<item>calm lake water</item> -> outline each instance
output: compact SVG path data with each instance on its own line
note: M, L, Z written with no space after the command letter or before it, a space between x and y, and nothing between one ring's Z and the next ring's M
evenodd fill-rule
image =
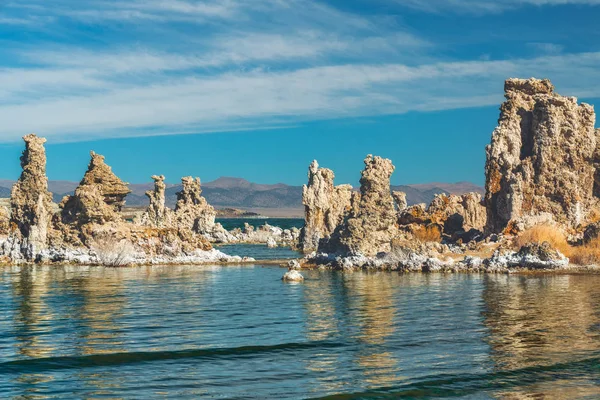
M0 397L10 399L92 399L301 398L467 398L565 398L600 398L600 276L526 276L439 274L304 272L306 283L293 285L281 283L282 268L254 266L236 267L145 267L120 269L69 267L0 267Z
M279 227L283 229L289 229L295 227L301 229L304 225L304 218L217 218L215 222L221 223L225 229L230 230L237 228L244 228L244 223L248 223L256 228L267 223L270 225Z
M265 245L232 244L227 244L225 245L220 245L214 246L219 250L230 255L236 255L244 257L251 257L257 260L273 260L296 259L304 257L302 252L293 250L289 247L285 247L269 248Z

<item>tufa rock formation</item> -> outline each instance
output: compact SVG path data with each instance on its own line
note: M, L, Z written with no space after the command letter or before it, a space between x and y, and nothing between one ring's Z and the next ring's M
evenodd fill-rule
M10 216L8 211L6 207L0 205L0 235L5 235L9 233L10 220Z
M116 212L120 212L125 204L125 198L131 191L125 183L113 173L111 167L104 162L105 157L92 151L91 154L91 160L80 186L90 185L88 186L97 185L100 192L104 198L104 202Z
M26 251L26 258L32 258L36 252L46 247L48 243L48 234L52 212L52 196L48 189L48 180L46 174L46 157L44 145L47 139L31 134L24 137L26 147L21 157L22 174L11 190L11 215L10 224L16 229L12 232L21 240L21 249Z
M319 241L324 238L328 239L334 231L337 226L342 222L345 214L349 211L353 186L347 185L334 186L334 173L330 169L320 168L315 159L310 165L308 173L308 185L303 185L303 204L305 208L305 225L302 230L300 236L300 246L301 250L307 253L318 249Z
M527 79L508 79L505 83L505 101L502 105L498 126L492 134L491 144L487 146L486 183L487 231L498 233L510 229L520 218L534 216L544 213L552 215L555 221L569 228L575 228L586 222L586 218L595 201L594 192L598 192L597 174L593 159L596 152L597 136L594 130L595 116L593 107L584 103L578 104L576 98L559 96L549 80Z
M201 194L202 192L199 178L185 177L182 180L182 190L177 193L177 201L174 216L178 227L185 227L189 229L193 232L203 234L212 231L215 225L216 211L206 200Z
M126 184L112 172L111 168L104 161L104 157L91 151L91 162L82 180L72 196L66 196L59 205L61 209L61 223L80 226L90 223L103 224L109 222L122 220L119 214L125 203L125 198L130 191Z
M407 197L406 199L406 194L405 192L397 191L392 191L392 196L396 204L398 211L398 212L402 212L408 208Z
M365 256L374 256L381 252L389 252L391 248L391 241L398 234L397 215L390 189L390 178L395 168L391 161L377 156L368 155L364 161L365 167L360 180L360 196L354 196L352 203L352 213L339 228L339 235L334 242L339 242L339 250L349 253L359 253Z
M468 231L472 229L479 231L483 231L486 223L486 209L482 202L482 196L477 193L468 193L460 196L440 194L436 196L429 206L427 212L431 223L437 224L443 228L443 232L450 235L462 231Z
M165 194L166 186L164 182L165 178L163 175L158 176L154 175L151 177L154 181L154 190L150 190L145 193L149 200L149 205L146 211L141 218L141 224L160 228L172 226L172 211L165 206Z

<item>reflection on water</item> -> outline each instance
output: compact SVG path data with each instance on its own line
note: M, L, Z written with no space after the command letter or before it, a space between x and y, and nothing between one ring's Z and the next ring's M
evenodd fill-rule
M559 275L555 276L533 277L507 276L485 278L483 295L485 302L484 320L491 333L488 340L492 349L491 356L497 369L502 370L524 369L544 365L564 364L599 354L600 346L600 293L599 276ZM561 389L561 398L576 398L586 391L599 394L597 376L590 380L582 376L575 385L571 385ZM536 382L514 394L531 395L552 391L557 382Z
M343 394L349 398L381 395L416 397L515 398L598 398L600 394L600 275L533 276L353 273L306 271L303 285L286 285L281 282L282 269L257 266L221 267L181 267L144 267L123 269L63 267L12 267L0 269L0 392L3 398L23 399L70 398L196 398L200 397L301 398Z
M347 288L344 292L352 294L348 298L349 309L354 311L350 315L350 321L355 321L358 325L357 339L363 343L362 349L357 355L357 362L363 371L367 383L371 386L386 386L392 384L398 377L398 366L392 354L385 345L388 338L392 337L395 328L394 319L396 311L393 281L384 277L390 278L389 274L384 273L368 274L358 274L348 274L344 276L344 282Z

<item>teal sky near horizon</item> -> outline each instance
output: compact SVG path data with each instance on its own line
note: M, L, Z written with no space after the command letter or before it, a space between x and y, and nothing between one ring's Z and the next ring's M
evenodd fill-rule
M593 104L600 98L598 23L600 0L429 0L142 0L54 0L51 5L42 0L0 0L0 179L16 179L20 172L21 135L33 132L48 138L48 176L55 180L79 180L87 167L90 149L103 154L116 173L130 183L148 182L151 174L164 174L171 183L186 175L200 176L204 182L229 175L260 183L304 184L308 165L314 159L336 172L336 183L357 184L366 153L391 158L396 166L393 184L466 181L483 184L484 149L496 124L505 77L550 77L559 92Z

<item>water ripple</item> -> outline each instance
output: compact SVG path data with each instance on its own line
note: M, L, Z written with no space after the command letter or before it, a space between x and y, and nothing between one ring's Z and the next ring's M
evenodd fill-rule
M257 265L234 267L142 267L125 269L69 267L0 267L0 392L3 398L21 399L136 398L142 399L215 397L224 398L467 398L600 398L600 276L538 276L534 277L448 274L342 273L327 271L305 271L306 283L291 286L281 283L282 269Z

